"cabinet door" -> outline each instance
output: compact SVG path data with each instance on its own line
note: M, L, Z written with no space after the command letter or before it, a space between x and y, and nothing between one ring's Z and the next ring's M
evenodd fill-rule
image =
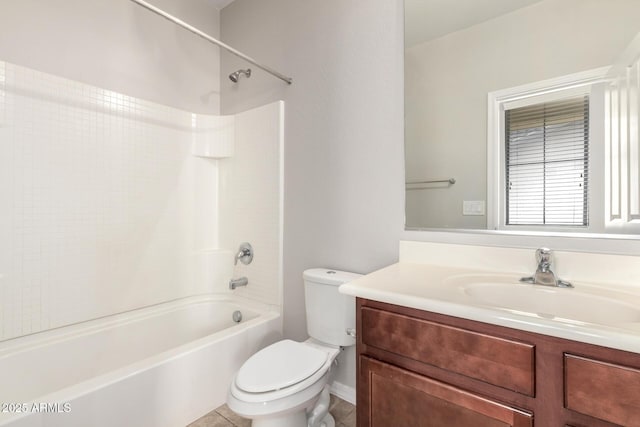
M640 426L640 370L633 368L569 354L565 354L565 404L568 409L619 425L626 426Z
M391 426L424 427L533 427L533 416L525 412L397 367L361 355L358 391L358 427L387 427Z

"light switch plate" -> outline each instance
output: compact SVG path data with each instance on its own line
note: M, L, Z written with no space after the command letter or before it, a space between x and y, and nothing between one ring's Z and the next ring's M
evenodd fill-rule
M463 215L468 216L481 216L485 215L485 201L466 201L466 199L463 203Z

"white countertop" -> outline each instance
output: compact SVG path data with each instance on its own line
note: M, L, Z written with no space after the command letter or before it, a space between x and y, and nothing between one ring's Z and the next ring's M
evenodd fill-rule
M508 273L491 273L484 270L404 262L400 262L367 275L340 286L340 292L348 295L457 317L497 325L623 350L640 353L640 321L616 324L598 324L567 318L562 318L505 308L492 307L477 301L466 292L464 287L459 285L460 277L500 277L513 276L513 286L527 286L517 284L519 277L532 274ZM613 288L609 284L604 286L576 283L576 292L587 290L604 298L617 299L631 307L637 307L640 313L640 295L636 289L624 287ZM587 309L597 310L598 306Z

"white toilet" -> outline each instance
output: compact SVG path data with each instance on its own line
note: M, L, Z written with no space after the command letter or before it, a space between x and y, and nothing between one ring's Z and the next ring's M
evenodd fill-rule
M340 284L356 279L359 274L316 268L303 272L305 291L307 330L311 338L304 342L283 340L269 346L256 353L245 362L236 375L230 387L227 400L229 408L241 416L252 419L252 427L335 427L335 422L328 412L329 400L329 377L330 369L342 347L355 345L354 335L347 332L355 331L355 298L338 293L338 288Z

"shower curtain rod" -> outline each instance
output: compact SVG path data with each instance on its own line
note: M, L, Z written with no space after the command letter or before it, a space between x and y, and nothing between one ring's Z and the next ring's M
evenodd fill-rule
M212 37L196 28L177 18L158 8L143 0L130 0L136 3L152 12L157 14L172 22L193 33L239 57L256 66L289 84L292 84L292 78L286 76L274 70L267 66L261 64L252 58L242 53L228 45Z

